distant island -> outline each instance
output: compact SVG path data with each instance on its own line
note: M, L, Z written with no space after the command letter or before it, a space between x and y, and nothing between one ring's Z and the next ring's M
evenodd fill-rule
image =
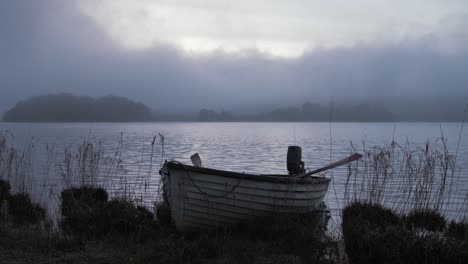
M298 107L291 107L277 108L268 112L246 115L239 115L237 116L225 111L217 112L211 109L201 109L198 114L198 121L211 122L253 121L268 122L326 122L330 121L341 122L393 122L397 120L396 116L391 112L387 110L380 104L376 103L340 104L339 106L329 105L322 105L315 103L306 102Z
M436 101L425 98L424 100L416 101L401 99L399 103L376 101L326 103L322 104L309 102L298 104L273 107L269 110L253 111L249 113L235 112L203 108L198 111L182 113L178 112L176 108L172 109L161 109L165 112L154 113L148 106L124 97L110 95L98 98L87 96L78 96L66 93L35 96L25 101L20 101L3 115L3 121L8 122L170 122L174 121L179 122L330 122L413 122L417 121L430 122L460 122L463 118L463 109L459 103L449 103L441 98Z
M25 101L20 101L12 108L3 114L3 121L10 122L126 122L151 121L153 118L151 111L147 106L141 103L132 101L124 97L114 96L105 96L96 99L88 96L77 96L67 93L55 94L35 96Z

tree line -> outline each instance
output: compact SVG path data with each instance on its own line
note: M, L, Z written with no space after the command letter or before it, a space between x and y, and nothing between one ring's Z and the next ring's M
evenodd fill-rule
M321 105L316 103L306 102L299 107L289 107L277 108L269 112L246 115L241 115L237 116L225 111L217 112L211 109L200 109L198 116L198 121L203 121L207 122L220 121L228 122L233 121L256 121L279 122L323 122L327 121L350 122L387 122L396 121L396 117L393 113L389 111L381 104L371 102L355 104L347 104L333 105L335 104Z
M12 108L4 113L3 120L9 122L123 122L146 121L151 121L153 117L150 109L142 103L132 101L124 97L114 96L106 96L95 99L88 96L77 96L67 93L55 94L35 96L25 101L20 101Z

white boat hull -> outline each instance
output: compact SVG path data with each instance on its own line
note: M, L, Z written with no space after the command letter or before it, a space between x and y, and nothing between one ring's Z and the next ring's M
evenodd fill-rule
M161 169L161 174L165 196L170 205L172 219L177 229L181 231L221 227L252 219L256 217L267 216L280 213L309 213L317 211L326 194L330 179L322 177L309 177L305 179L298 179L284 175L254 175L194 167L174 162L169 162Z

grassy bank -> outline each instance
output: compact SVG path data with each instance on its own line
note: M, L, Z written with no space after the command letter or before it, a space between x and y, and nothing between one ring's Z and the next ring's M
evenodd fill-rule
M399 215L393 211L378 205L358 203L354 203L344 208L342 227L346 250L350 263L466 263L468 259L468 223L464 222L449 221L436 211L413 211L408 214Z
M223 229L190 233L180 233L172 226L167 204L157 203L151 206L142 203L141 190L147 191L147 182L143 181L136 187L128 188L126 181L114 180L124 178L126 171L120 158L121 141L114 156L106 156L101 146L86 141L75 149L67 148L63 159L59 165L62 184L52 195L59 206L52 215L48 204L29 195L33 177L31 162L33 145L20 152L7 143L5 135L0 134L0 247L1 262L8 263L254 263L344 263L346 257L350 263L466 263L468 199L461 202L451 196L458 191L456 156L448 151L444 137L422 146L392 144L384 146L351 150L365 154L361 161L349 165L344 188L344 204L348 206L342 211L342 219L333 219L341 224L342 233L347 256L344 255L340 234L333 240L317 225L317 219L309 215L280 215L264 218ZM156 136L151 144L150 164L153 160ZM150 175L153 164L149 165L149 170L138 174ZM153 196L161 195L157 191L151 190ZM115 193L116 185L121 191ZM46 160L54 162L48 155ZM448 215L455 210L456 215Z
M113 198L109 200L106 191L100 188L87 186L64 190L61 195L61 208L60 230L47 229L44 225L46 218L37 218L37 211L44 212L43 208L28 199L21 199L23 204L18 205L22 210L8 210L0 225L0 254L8 257L1 259L6 263L30 263L35 262L58 263L240 263L334 263L336 256L336 243L325 235L315 216L307 215L281 215L265 218L259 218L252 222L241 223L228 229L205 231L184 234L177 232L171 224L167 205L157 203L151 211L129 200ZM6 201L9 207L14 195L5 193Z
M37 178L32 164L34 144L30 144L23 150L18 150L7 141L13 134L0 134L0 198L2 205L0 221L0 262L7 263L311 263L333 263L336 258L336 243L324 234L323 229L317 229L317 219L309 215L281 215L265 218L259 218L252 222L241 223L228 229L205 231L194 233L180 233L172 226L167 204L157 203L151 206L139 199L148 186L143 180L138 186L129 188L126 182L117 179L125 179L125 169L122 164L121 155L122 141L112 156L107 156L100 145L86 141L74 148L67 146L62 159L57 161L54 157L55 149L47 148L45 169L40 176L45 179L53 176L48 173L54 170L59 176L59 187L53 190L43 187L39 197L49 197L58 205L51 209L49 203L29 193L35 183L33 179ZM150 162L157 159L153 158L155 137L151 145ZM141 170L141 174L150 174L153 164L149 164L150 171ZM165 139L160 135L161 144ZM159 195L154 191L153 196Z
M468 193L459 186L460 169L457 165L457 155L447 149L447 140L443 135L434 142L428 142L421 146L408 143L401 145L395 142L385 146L364 148L364 158L350 168L345 187L347 204L342 212L342 234L349 263L468 263Z

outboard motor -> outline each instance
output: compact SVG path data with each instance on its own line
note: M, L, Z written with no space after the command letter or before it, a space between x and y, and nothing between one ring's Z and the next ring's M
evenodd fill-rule
M305 172L304 166L304 162L300 159L302 159L302 151L301 147L297 146L290 146L288 147L287 158L287 169L289 173L289 175L296 175L301 174Z

